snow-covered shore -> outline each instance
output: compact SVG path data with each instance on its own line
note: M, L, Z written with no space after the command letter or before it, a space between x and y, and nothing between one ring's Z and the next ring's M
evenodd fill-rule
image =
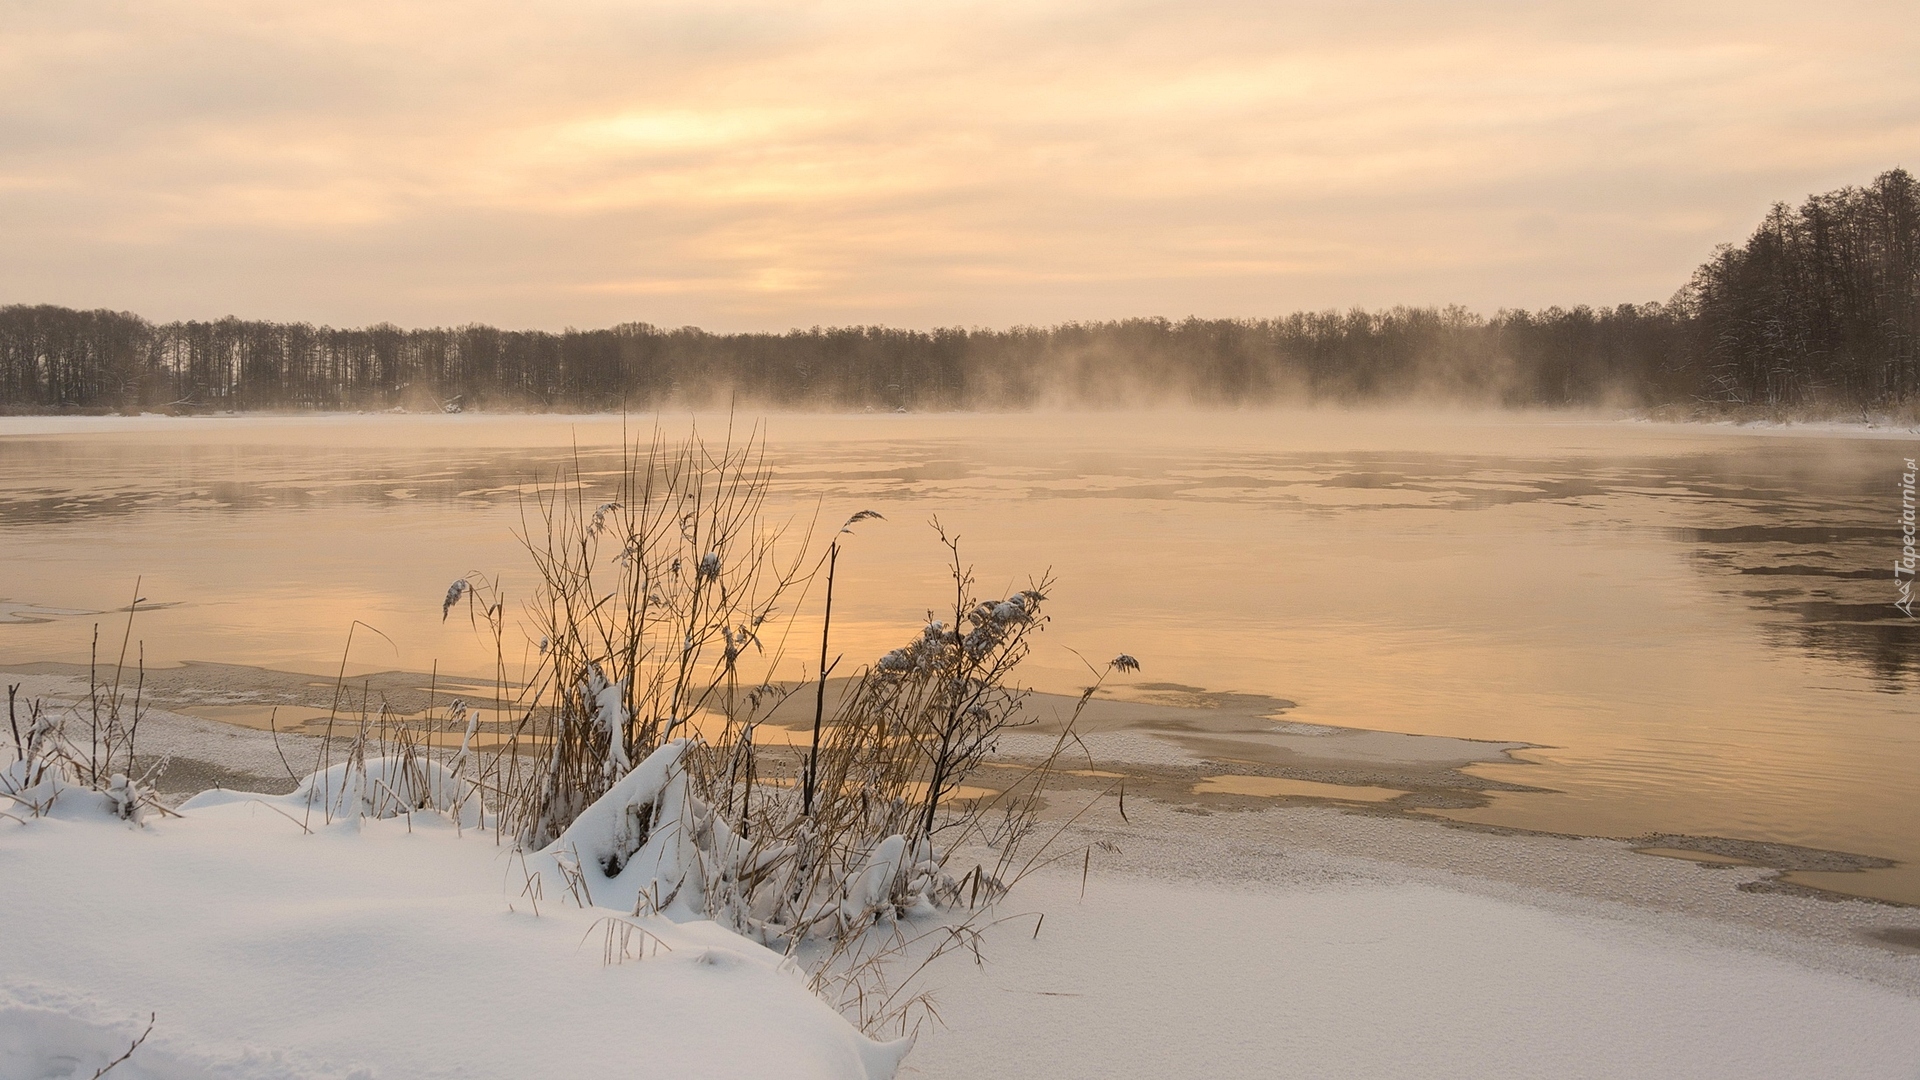
M1730 417L1708 417L1686 420L1667 420L1635 415L1624 422L1666 428L1681 432L1719 433L1758 436L1914 440L1920 437L1920 427L1892 418L1860 420L1810 419L1742 419Z
M1899 926L1920 940L1920 911L1737 890L1761 872L1638 855L1615 841L1479 833L1428 823L1303 807L1207 816L1129 800L1129 822L1076 829L1073 842L1106 840L1084 885L1078 856L1026 880L1009 910L1045 915L1007 921L988 933L981 967L954 965L939 980L938 1005L946 1026L923 1034L900 1075L945 1080L987 1075L1074 1078L1248 1077L1419 1078L1849 1077L1910 1079L1920 1075L1920 951L1875 943L1871 931Z
M136 415L49 413L0 416L0 437L47 437L147 432L237 434L289 438L349 425L416 434L425 425L434 432L459 434L484 429L497 438L502 420L529 428L568 429L580 423L619 423L620 413L472 412L459 413L274 412L262 411L175 416L149 412ZM1348 414L1403 416L1441 425L1461 418L1490 419L1509 424L1628 424L1654 426L1685 433L1719 432L1758 435L1796 435L1812 437L1916 438L1920 431L1911 421L1892 414L1847 420L1810 413L1801 418L1732 412L1678 413L1671 409L1508 409L1495 406L1448 408L1429 404L1417 409L1384 405L1344 410ZM1163 406L1144 411L1031 410L1023 416L1093 415L1150 416L1273 414L1291 416L1325 415L1343 411L1328 407L1278 406L1263 410L1180 409ZM890 413L877 414L850 412L841 414L793 413L882 424L907 419ZM1009 415L990 411L978 413L914 414L913 421L924 422L929 415L955 417Z
M988 964L943 978L939 1007L948 1027L927 1034L901 1073L930 1080L1023 1076L1057 1080L1185 1077L1518 1078L1913 1078L1920 1069L1920 997L1636 920L1572 916L1531 905L1410 881L1362 880L1286 889L1207 885L1125 875L1097 877L1080 900L1076 873L1030 881L1024 904L1047 914L1037 939L1027 935L1033 921L987 942Z
M879 1078L891 1075L901 1047L873 1043L809 991L804 976L773 953L709 922L633 916L538 895L523 861L484 832L460 828L439 813L306 824L273 799L238 799L135 825L88 813L0 823L0 1078L92 1078L153 1021L152 1036L110 1074L117 1080L490 1077L510 1078L619 1076Z
M1137 796L1079 818L1057 846L1073 858L1026 878L997 913L976 967L964 953L943 958L923 977L945 1026L924 1028L901 1077L1628 1077L1920 1077L1920 948L1920 910L1737 889L1767 876L1765 867L1718 867L1640 854L1616 841L1487 833L1313 805L1250 810ZM113 1077L886 1076L897 1050L863 1038L768 952L706 922L640 918L609 964L609 911L574 906L549 891L535 914L527 864L483 834L431 814L304 828L286 815L289 800L222 797L139 827L102 819L0 821L0 1077L91 1077L156 1019L153 1035ZM265 777L283 766L266 733L156 712L144 738L205 774ZM1175 751L1138 735L1091 733L1089 742L1119 758ZM1403 759L1433 748L1368 745ZM1054 815L1068 814L1084 792L1062 794Z

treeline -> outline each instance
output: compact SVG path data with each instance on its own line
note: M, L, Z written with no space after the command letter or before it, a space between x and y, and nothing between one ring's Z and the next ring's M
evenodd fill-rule
M1625 387L1667 387L1684 356L1684 320L1661 304L1641 308L1505 313L1489 321L1459 309L1305 314L1270 320L1141 319L1037 328L915 331L870 327L728 335L634 324L596 331L510 332L483 326L408 331L389 326L347 330L234 319L153 325L134 315L19 306L0 309L0 404L88 408L263 409L429 408L454 400L468 407L598 409L747 402L793 408L1005 408L1043 404L1122 405L1171 399L1202 404L1261 403L1303 398L1359 400L1423 393L1514 403L1587 403Z
M154 324L132 314L19 305L0 308L0 406L16 409L336 409L468 407L588 410L707 406L735 401L773 407L959 409L1050 405L1114 406L1172 401L1202 405L1441 398L1508 405L1655 404L1690 401L1777 405L1829 403L1869 407L1912 401L1920 387L1915 335L1920 326L1920 206L1912 177L1895 169L1868 186L1817 196L1798 209L1778 205L1744 247L1725 247L1668 303L1476 315L1461 308L1305 313L1272 319L1139 319L1004 330L853 327L770 334L720 334L633 324L595 331L516 332L484 326L408 330L386 325L351 330L235 319Z
M1797 210L1778 203L1743 247L1724 247L1697 272L1684 300L1691 322L1692 352L1705 383L1697 391L1708 398L1761 403L1798 403L1810 400L1832 400L1865 405L1912 400L1920 386L1915 350L1920 347L1920 193L1908 172L1897 169L1879 176L1871 185L1814 196Z

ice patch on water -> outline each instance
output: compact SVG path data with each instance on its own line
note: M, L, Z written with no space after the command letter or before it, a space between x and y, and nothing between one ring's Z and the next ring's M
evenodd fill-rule
M1273 730L1277 733L1283 734L1307 736L1324 736L1336 734L1345 729L1320 725L1295 722L1280 721L1275 723Z

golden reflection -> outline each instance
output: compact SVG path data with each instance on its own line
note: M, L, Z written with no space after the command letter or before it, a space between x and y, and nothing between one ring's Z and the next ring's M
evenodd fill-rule
M1295 797L1369 803L1385 802L1409 793L1404 791L1372 786L1335 784L1276 777L1228 774L1208 777L1195 784L1192 791L1198 795L1219 794L1277 798Z
M1011 589L1050 566L1060 581L1027 674L1041 690L1073 695L1089 678L1079 656L1138 655L1145 681L1284 698L1291 739L1315 725L1536 744L1511 763L1472 764L1470 773L1541 791L1492 791L1485 807L1437 812L1467 822L1626 837L1662 832L1749 838L1920 861L1920 728L1911 718L1920 636L1896 621L1836 621L1808 602L1838 604L1852 620L1891 590L1878 569L1890 442L1616 423L1596 416L1303 411L1216 413L768 417L775 511L800 523L872 507L888 517L849 544L840 559L832 647L847 675L915 634L948 589L928 516L957 526L984 582ZM515 540L521 492L578 452L590 475L603 472L623 431L620 417L420 416L166 420L7 418L0 427L0 663L88 662L94 626L116 641L137 574L147 598L131 633L151 669L204 659L301 672L331 686L355 619L381 631L354 630L347 680L401 670L490 685L501 663L510 683L539 659L518 625L531 574ZM511 624L504 657L458 615L440 619L446 582L471 570L501 574ZM766 653L774 678L809 679L820 623L814 594L787 640ZM1814 544L1777 529L1788 510L1793 520L1843 530ZM804 725L759 727L762 744L803 745ZM699 417L705 431L724 430L727 417Z

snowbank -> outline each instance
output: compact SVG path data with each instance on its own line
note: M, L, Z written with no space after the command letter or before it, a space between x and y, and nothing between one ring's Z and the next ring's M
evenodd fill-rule
M1040 1076L1055 1080L1167 1080L1175 1077L1469 1080L1627 1080L1631 1078L1912 1080L1920 1075L1920 999L1859 979L1709 940L1677 919L1583 916L1426 883L1368 877L1355 862L1332 862L1319 884L1235 885L1169 881L1131 874L1095 874L1082 900L1078 860L1065 871L1028 878L1002 913L1045 912L1037 938L1034 917L1012 919L988 932L984 966L951 965L937 982L937 1006L948 1027L925 1030L899 1075L937 1080Z
M705 909L700 891L704 884L693 833L700 828L725 830L724 823L699 815L690 798L681 760L690 743L677 739L659 748L615 783L603 796L585 809L552 844L528 857L529 868L543 878L544 888L556 895L577 893L587 903L624 912L659 912L685 919ZM721 842L730 847L730 835Z
M149 814L143 826L95 812L0 823L0 1078L88 1077L124 1051L156 1014L152 1037L110 1075L116 1080L204 1077L257 1078L821 1077L890 1077L905 1046L873 1043L807 990L804 978L773 953L705 920L674 921L576 905L547 891L524 859L440 812L394 812L394 799L469 807L453 778L434 773L423 791L408 791L377 761L367 770L380 786L330 774L280 798L217 793L189 802L178 819ZM391 815L341 818L305 812L309 794Z
M772 952L700 917L694 898L734 846L688 796L673 745L644 760L544 851L518 855L496 846L457 770L404 768L390 758L330 769L284 797L213 791L185 804L182 817L121 821L106 794L71 790L50 818L0 822L0 1079L92 1077L154 1022L152 1035L109 1080L639 1076L730 1077L1126 1078L1311 1076L1329 1078L1920 1077L1920 957L1877 950L1872 964L1834 963L1863 928L1909 922L1904 914L1852 915L1812 958L1727 923L1554 892L1556 882L1626 897L1689 873L1716 881L1686 895L1792 917L1860 908L1735 890L1741 871L1707 871L1596 841L1488 836L1419 823L1300 810L1198 818L1150 804L1073 834L1073 843L1105 841L1083 899L1079 859L1024 880L987 931L982 964L944 962L925 983L948 1027L925 1027L911 1057L859 1035ZM863 918L922 855L893 839L875 846L835 902ZM1512 882L1487 868L1527 869Z

